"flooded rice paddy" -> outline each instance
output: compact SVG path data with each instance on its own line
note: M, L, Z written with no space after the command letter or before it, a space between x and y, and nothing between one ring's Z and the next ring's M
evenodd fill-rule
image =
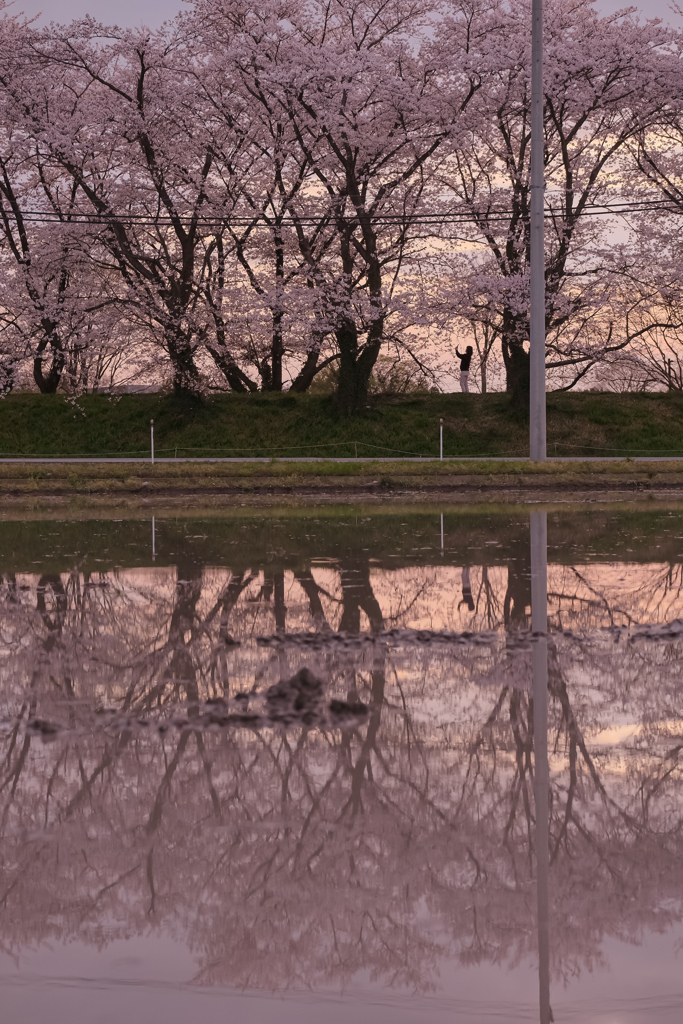
M672 1024L683 1018L683 510L633 504L615 509L357 513L352 510L213 517L0 523L0 997L7 1022L270 1024L550 1021L595 1024Z

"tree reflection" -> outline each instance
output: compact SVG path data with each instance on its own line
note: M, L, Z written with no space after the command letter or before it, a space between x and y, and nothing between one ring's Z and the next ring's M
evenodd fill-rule
M198 981L270 989L347 983L359 971L390 985L426 990L436 985L441 962L513 964L535 956L540 707L530 683L535 646L528 641L533 588L529 552L519 545L506 565L471 567L473 613L446 621L462 599L462 571L430 566L401 571L401 601L395 602L391 571L377 568L363 552L320 564L207 566L187 557L174 572L160 569L87 577L77 572L3 578L0 626L4 642L2 764L2 929L4 946L17 954L43 940L81 938L98 946L156 928L185 940L195 953ZM599 964L606 934L638 941L647 929L662 929L681 919L680 641L634 643L594 629L597 604L586 614L586 637L557 633L557 594L583 600L585 573L572 597L568 568L548 567L551 597L547 668L547 837L551 975L564 977ZM305 664L325 681L329 695L365 703L369 712L357 729L198 728L210 700L250 701ZM451 628L473 620L485 629L503 628L482 642L426 642L406 629L423 623L427 607ZM644 566L638 598L641 607L670 609L671 576ZM55 737L27 723L38 721L69 726Z

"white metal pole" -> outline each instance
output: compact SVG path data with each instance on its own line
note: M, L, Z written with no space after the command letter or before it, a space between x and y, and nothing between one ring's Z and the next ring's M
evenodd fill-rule
M530 253L530 458L535 461L546 460L545 334L545 272L543 215L544 211L544 160L543 99L543 0L532 0L532 79L531 84Z
M443 460L443 420L444 419L440 418L440 460Z
M154 561L156 553L155 546L155 518L153 515L152 522L152 557Z
M443 555L444 547L444 517L442 512L440 517L441 537L441 552Z
M152 418L150 421L151 449L151 463L154 464L154 422Z

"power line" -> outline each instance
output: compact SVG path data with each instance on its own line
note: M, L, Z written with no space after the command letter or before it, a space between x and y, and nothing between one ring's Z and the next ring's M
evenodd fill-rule
M331 226L335 216L328 214L318 217L292 217L285 212L277 222L265 215L246 217L177 215L153 217L147 214L87 213L71 213L63 216L53 211L27 210L20 215L25 222L40 224L59 224L65 226L85 224L100 225L124 224L145 227L203 226L218 230L228 228L254 228L317 227L327 218ZM371 217L374 224L428 226L444 226L466 224L477 226L507 222L513 215L524 221L527 217L514 210L478 210L468 209L448 212L433 212L425 211L413 214L382 214ZM589 216L620 216L646 212L683 213L683 205L669 199L656 199L585 204L580 213L571 213L578 218ZM550 206L544 211L544 220L554 220L564 218L564 211Z

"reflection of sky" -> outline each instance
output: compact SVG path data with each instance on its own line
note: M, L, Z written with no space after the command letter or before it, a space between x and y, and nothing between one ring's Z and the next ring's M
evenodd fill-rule
M478 684L474 659L455 647L434 658L417 646L402 663L396 651L349 650L357 693L370 704L361 676L373 684L372 724L352 734L266 730L197 733L77 734L24 748L0 730L0 764L9 765L18 790L0 788L0 868L7 879L0 938L14 956L0 955L0 997L8 1022L102 1021L231 1022L238 1024L342 1024L399 1024L533 1019L536 984L532 879L529 869L529 820L515 780L531 754L529 694L510 685L515 656L528 684L529 652L516 654L497 643L496 673ZM551 870L553 1004L556 1020L673 1024L680 1010L680 969L675 950L681 931L680 784L670 752L679 734L680 644L650 652L604 639L584 645L556 635L551 653L551 835L569 830ZM167 662L160 662L152 681L172 691L177 679L236 687L235 668L263 688L272 676L296 671L304 651L248 648L256 635L274 631L274 603L279 592L291 632L313 627L308 592L289 570L254 574L224 623L241 647L220 644L220 600L231 580L225 567L185 569L182 584L172 566L105 573L93 588L77 573L51 577L40 615L36 574L7 579L0 631L16 663L6 682L45 719L62 703L72 723L89 698L104 696L108 669L119 664L123 675L176 632ZM377 601L385 625L462 628L462 567L439 565L384 569L356 555L342 574L330 559L312 569L329 625L337 627L343 603ZM561 597L576 624L594 628L615 616L668 617L680 611L677 583L667 566L605 563L548 567L549 592ZM504 563L489 567L489 584L499 614L511 582L524 602L524 562L515 575ZM319 673L327 679L340 669L338 648L321 653ZM476 610L484 569L474 563L468 575ZM525 772L521 795L532 796Z
M91 984L103 1013L95 1019L110 1024L147 1024L151 1021L179 1024L201 1019L202 1024L287 1024L290 1020L300 1024L347 1024L351 1017L356 1024L414 1024L418 1019L433 1024L498 1024L502 1021L534 1020L531 1002L538 982L533 965L520 965L513 971L487 964L463 968L447 961L440 964L440 979L444 990L438 998L418 998L403 994L393 998L385 992L367 1005L348 989L343 1000L336 991L327 995L293 992L273 998L266 993L242 993L220 988L209 990L182 983L191 980L196 965L188 949L181 944L154 934L115 943L101 951L79 942L62 947L42 948L22 956L22 967L29 976L42 979L42 985L25 985L12 978L17 965L0 957L0 990L4 1012L13 1023L48 1021L52 1024L71 1024L82 1019L83 985ZM670 985L680 968L680 959L675 950L683 945L683 927L663 935L653 935L646 947L609 938L605 942L605 954L611 970L589 972L571 980L552 997L555 1019L597 1024L671 1024L680 1023L680 995ZM77 976L82 986L59 983L62 977ZM483 993L491 1013L484 1009Z

